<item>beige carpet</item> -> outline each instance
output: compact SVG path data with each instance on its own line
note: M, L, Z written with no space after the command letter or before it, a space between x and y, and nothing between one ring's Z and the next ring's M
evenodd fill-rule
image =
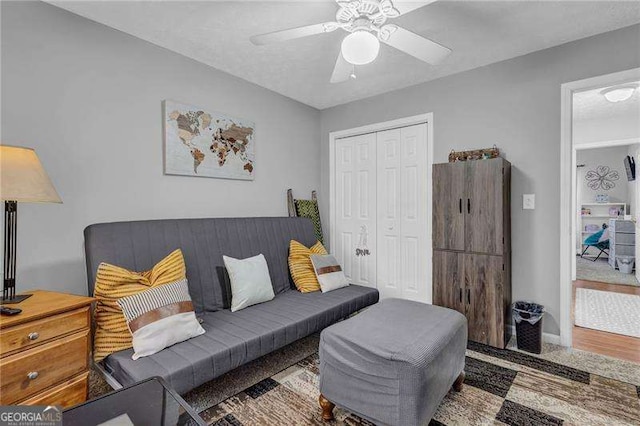
M616 284L620 284L638 286L639 284L634 274L625 274L617 270L610 267L606 258L601 258L595 261L587 258L582 258L578 256L576 259L576 278L579 280L584 280L602 282Z

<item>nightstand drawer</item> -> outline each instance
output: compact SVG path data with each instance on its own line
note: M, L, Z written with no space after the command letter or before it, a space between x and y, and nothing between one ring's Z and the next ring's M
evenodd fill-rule
M52 339L90 327L90 315L88 307L56 315L24 324L10 327L2 331L0 335L0 356L39 345Z
M0 404L5 405L11 404L26 398L49 387L57 384L88 369L89 330L87 330L24 351L4 358L0 359L0 375L2 379L0 389Z
M89 373L87 372L73 378L61 384L46 390L37 395L30 398L19 403L21 405L58 405L67 408L83 402L86 400L88 389L88 379Z

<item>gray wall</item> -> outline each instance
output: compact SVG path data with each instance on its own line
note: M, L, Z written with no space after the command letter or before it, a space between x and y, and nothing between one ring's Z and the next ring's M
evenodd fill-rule
M281 216L287 214L285 190L291 187L296 194L309 196L319 185L320 118L317 110L133 37L43 3L2 3L2 143L29 146L35 149L64 201L62 205L19 204L18 289L40 288L86 294L82 231L85 226L96 222L177 217L256 216ZM162 99L172 99L253 120L256 124L256 178L254 182L163 175Z
M550 313L545 324L545 331L559 334L559 295L560 141L560 87L562 83L628 69L640 66L640 26L636 25L433 81L322 111L321 192L322 212L325 223L328 219L329 169L329 132L429 112L434 112L435 162L446 162L449 150L498 146L513 165L512 191L513 263L513 300L529 299L543 303ZM536 209L523 211L521 207L523 193L536 193Z

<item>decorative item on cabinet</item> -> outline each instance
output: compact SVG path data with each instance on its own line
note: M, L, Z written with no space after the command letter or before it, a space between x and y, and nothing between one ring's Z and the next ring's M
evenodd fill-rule
M484 160L489 159L498 158L500 154L499 150L495 144L492 148L479 149L475 150L460 151L456 151L452 150L449 155L448 159L449 163L461 161L480 160Z

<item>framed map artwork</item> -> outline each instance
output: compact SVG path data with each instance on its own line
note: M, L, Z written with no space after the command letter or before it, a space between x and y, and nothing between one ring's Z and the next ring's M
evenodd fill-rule
M203 108L183 104L168 100L164 100L164 173L170 175L179 175L248 180L254 180L254 153L255 143L254 138L255 124L247 120L228 116L221 113L209 111Z

